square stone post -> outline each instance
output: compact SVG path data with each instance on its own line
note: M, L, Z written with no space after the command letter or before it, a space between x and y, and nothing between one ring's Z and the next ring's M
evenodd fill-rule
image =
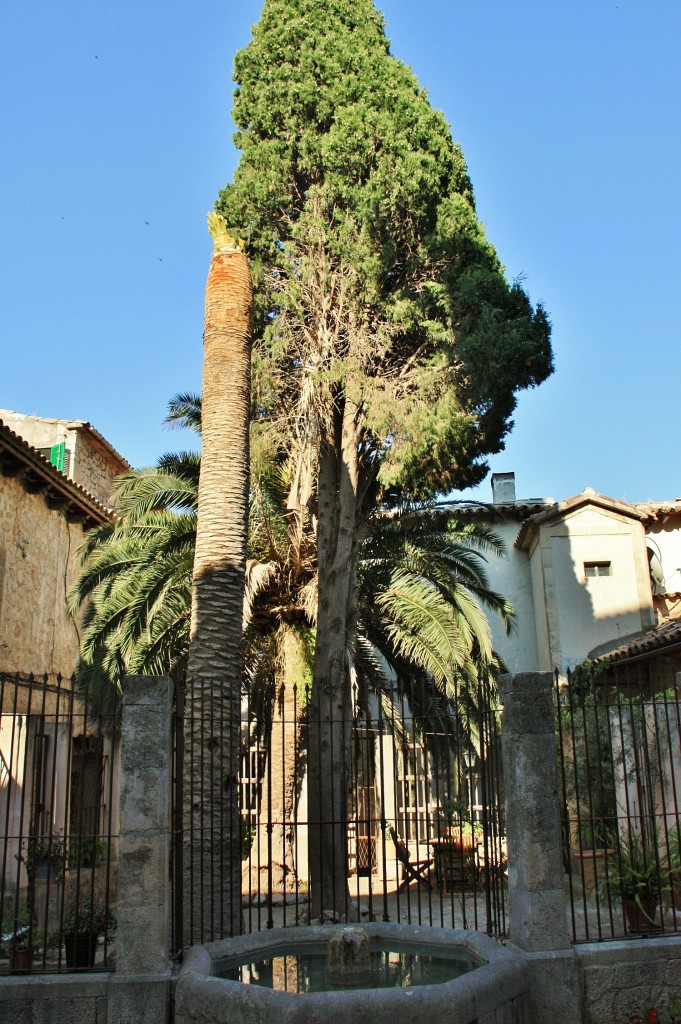
M109 1024L164 1024L168 1020L169 1004L170 887L169 865L172 729L172 681L166 677L130 676L124 680L122 706L119 866L117 912L116 975L111 978L109 1005Z
M576 962L569 938L566 901L563 882L564 874L557 773L557 756L552 673L547 672L501 676L500 696L503 709L501 734L508 852L509 904L509 933L511 942L528 953L531 970L530 1018L538 1023L572 1024L581 1020Z

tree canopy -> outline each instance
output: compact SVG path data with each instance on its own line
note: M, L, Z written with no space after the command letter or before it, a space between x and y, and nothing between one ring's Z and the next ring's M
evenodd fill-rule
M360 407L360 461L381 502L407 497L419 499L478 482L487 470L485 456L500 450L511 425L518 391L541 383L553 371L549 323L541 306L533 307L522 286L509 282L476 214L473 191L464 160L443 116L433 109L410 69L390 55L382 18L370 0L267 0L250 44L235 57L235 140L242 153L233 181L221 194L217 205L232 229L245 238L254 267L257 309L254 399L263 417L289 420L305 445L330 429L331 410L341 394Z

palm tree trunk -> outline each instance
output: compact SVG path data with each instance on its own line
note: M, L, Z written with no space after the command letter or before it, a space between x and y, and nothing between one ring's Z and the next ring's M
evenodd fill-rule
M250 371L252 288L247 258L212 215L208 221L215 242L206 289L202 407L203 438L199 490L185 721L184 805L185 938L196 943L241 932L241 828L239 808L240 737L242 666L241 638L248 513Z

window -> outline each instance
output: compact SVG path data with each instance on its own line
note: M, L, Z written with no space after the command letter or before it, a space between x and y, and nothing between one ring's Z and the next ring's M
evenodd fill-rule
M595 577L610 576L612 575L611 566L611 562L601 561L599 562L584 562L584 574L586 579Z
M49 447L38 447L36 450L56 468L68 475L70 463L70 451L66 448L65 441L56 445Z

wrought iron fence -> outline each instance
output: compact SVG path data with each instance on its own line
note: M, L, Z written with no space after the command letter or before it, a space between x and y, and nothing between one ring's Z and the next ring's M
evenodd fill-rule
M681 702L674 672L664 678L645 661L595 670L577 670L563 679L556 670L557 728L565 868L570 900L572 936L575 942L608 939L666 931L678 931L681 920L681 818L679 798L681 791Z
M118 845L118 755L116 703L104 716L87 688L76 689L75 680L58 676L0 675L0 970L57 972L78 969L112 969Z
M239 784L242 925L247 931L319 920L400 920L419 924L479 929L498 936L506 933L506 847L500 761L499 712L494 679L482 677L475 685L457 679L447 699L429 681L372 694L352 693L350 730L339 727L337 734L347 746L347 806L336 816L325 807L313 812L307 802L307 777L316 743L310 689L285 684L243 692L240 717L241 769ZM197 807L192 813L192 823L182 822L182 718L186 683L177 687L174 825L174 950L203 938L216 938L229 915L205 911L197 922L194 906L189 919L185 893L194 890L186 852L202 827ZM340 898L315 914L312 862L318 856L314 827L321 822L339 826L345 842L333 854L344 865L347 884ZM217 755L208 731L205 745L194 745L192 774L204 778L207 763ZM207 821L200 842L214 842L216 859L224 857L226 839Z

